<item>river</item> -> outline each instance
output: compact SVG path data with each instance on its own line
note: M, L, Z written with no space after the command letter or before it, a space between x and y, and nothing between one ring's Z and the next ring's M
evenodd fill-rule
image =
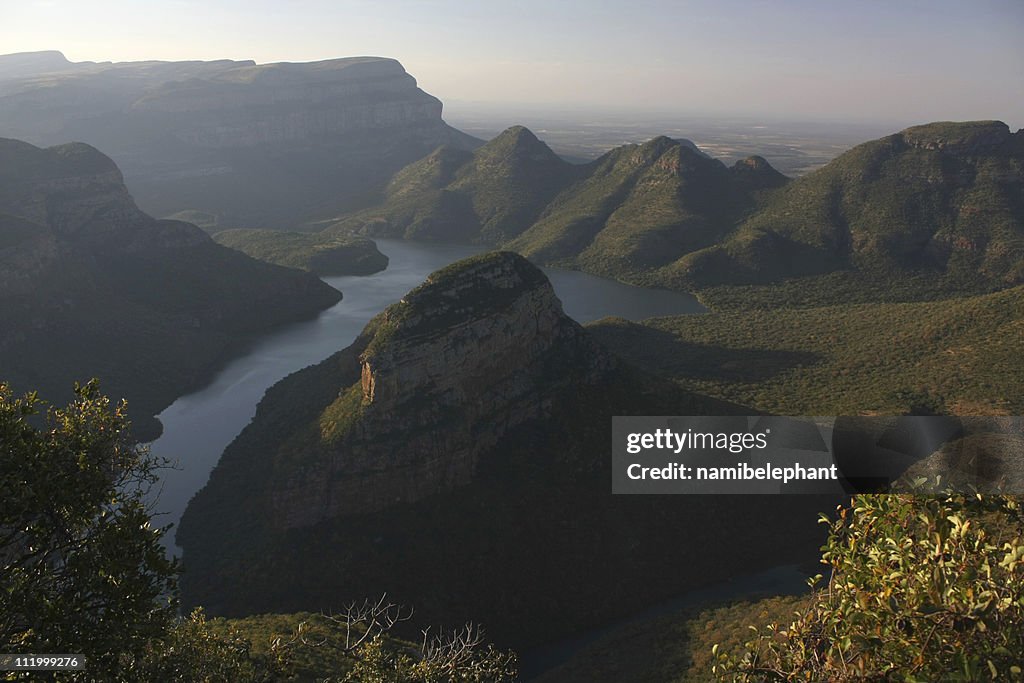
M293 372L320 361L350 344L372 317L423 281L430 273L450 263L482 251L480 247L415 243L392 240L378 240L378 247L391 259L387 270L367 277L329 277L324 280L344 293L343 300L313 320L289 325L256 342L245 354L228 364L205 388L178 399L158 416L164 427L161 437L150 445L153 455L171 460L176 468L163 470L155 520L158 525L177 524L189 500L203 486L224 449L253 417L258 402L270 386ZM567 314L582 324L608 315L638 320L650 317L697 313L705 310L695 298L684 293L638 288L575 271L544 269ZM170 543L174 531L165 537Z

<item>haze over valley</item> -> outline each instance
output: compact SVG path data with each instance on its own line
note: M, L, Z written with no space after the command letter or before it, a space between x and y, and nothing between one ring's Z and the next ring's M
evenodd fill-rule
M701 115L665 112L659 113L610 109L518 109L513 105L503 107L470 103L447 106L446 119L456 127L478 138L491 139L512 125L523 125L531 130L560 156L574 162L590 161L623 144L638 144L660 135L691 140L704 152L729 164L752 155L762 155L779 171L789 176L799 176L818 168L856 144L906 126L896 122L802 121L775 117L757 118L739 115Z

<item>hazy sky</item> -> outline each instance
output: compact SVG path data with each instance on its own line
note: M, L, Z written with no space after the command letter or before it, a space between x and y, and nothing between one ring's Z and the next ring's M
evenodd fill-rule
M0 0L0 53L58 48L74 61L235 58L267 61L303 61L354 55L380 55L398 58L425 89L455 107L459 101L601 107L685 113L720 113L859 120L910 121L999 118L1016 127L1024 126L1024 0L743 0L538 0L461 2L440 0Z

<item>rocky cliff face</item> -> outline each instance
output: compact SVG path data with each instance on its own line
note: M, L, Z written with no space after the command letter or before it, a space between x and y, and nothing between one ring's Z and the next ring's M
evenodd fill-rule
M899 138L909 146L921 149L937 151L944 150L949 153L964 156L974 156L993 153L1013 147L1015 138L1018 149L1024 144L1024 135L1019 131L1013 135L1007 125L1000 121L978 121L964 123L940 122L911 127L898 134Z
M172 115L173 135L183 142L201 147L226 148L295 142L346 134L373 128L434 127L441 123L442 102L416 88L416 80L394 59L354 58L303 64L279 64L243 66L219 72L202 81L170 82L161 85L132 103L129 108L134 115Z
M108 393L131 398L141 433L152 434L152 425L142 423L181 393L204 379L231 349L255 333L280 323L308 316L337 301L341 295L310 274L271 266L219 245L191 223L153 219L136 206L112 160L88 145L76 143L44 149L16 140L0 139L0 320L0 379L12 382L17 390L37 389L59 399L69 393L73 382L99 375Z
M0 56L0 78L9 78L36 75L58 71L68 68L71 64L62 53L55 51L38 51L36 52L19 53Z
M107 150L125 171L128 185L143 207L162 216L188 210L208 212L219 220L219 227L284 227L330 211L389 177L403 165L446 143L472 148L477 142L442 122L440 101L419 89L414 78L394 59L362 57L307 63L258 64L225 60L206 62L71 63L56 54L0 56L0 134L51 145L79 139Z
M377 511L392 505L415 501L471 483L482 456L511 430L527 422L549 418L553 401L567 392L606 380L614 364L609 355L590 341L578 324L565 316L548 280L523 258L508 252L498 252L464 262L438 273L378 317L371 337L358 357L359 384L341 388L340 397L324 410L319 421L323 442L311 465L290 473L273 492L275 520L282 528L305 526L325 519Z

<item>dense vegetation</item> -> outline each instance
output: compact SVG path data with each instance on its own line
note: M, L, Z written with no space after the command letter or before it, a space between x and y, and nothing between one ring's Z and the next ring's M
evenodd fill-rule
M963 496L864 495L837 509L836 515L821 515L830 532L821 556L822 573L808 581L816 587L810 594L740 602L714 607L685 609L655 619L617 628L538 679L538 683L611 683L627 679L673 683L801 681L966 681L1021 680L1024 648L1024 518L1017 502L1008 498Z
M473 153L452 147L442 147L396 174L386 188L382 207L354 214L326 231L333 234L345 234L356 231L368 234L422 240L497 243L517 235L538 218L547 203L578 174L578 168L560 158L525 128L517 126L509 129Z
M831 573L810 599L809 606L791 621L770 624L737 655L715 648L715 670L720 680L747 683L775 681L903 681L907 682L1017 680L1024 678L1024 520L1017 502L1005 498L955 495L933 498L904 495L857 496L849 508L841 508L835 520L822 516L831 528L821 559Z
M303 233L262 230L236 229L219 232L213 235L214 240L223 245L240 251L256 259L283 266L307 270L322 276L367 275L386 269L389 259L379 251L372 240L356 237L329 236L318 233Z
M779 298L802 305L885 300L907 301L989 291L1023 282L1024 261L1024 133L1012 134L1002 122L932 123L857 146L818 170L790 183L758 156L727 167L701 153L692 143L659 137L645 144L620 146L591 163L574 167L561 160L524 128L513 127L474 153L445 148L397 173L378 207L353 213L328 229L328 233L384 235L423 240L471 241L506 246L544 264L572 267L642 285L701 291L710 303L726 305L779 305ZM782 283L782 290L744 287Z
M3 466L0 470L0 581L0 646L5 652L40 653L90 653L90 668L110 678L121 667L120 658L141 659L148 642L162 633L171 619L173 606L162 597L175 586L176 564L166 559L159 543L161 531L151 526L144 497L156 479L156 463L130 444L123 404L112 407L93 384L76 388L76 400L65 408L47 410L44 429L31 424L42 406L36 396L15 397L8 386L0 383L0 450Z
M168 529L154 527L150 516L151 492L163 464L132 440L123 402L113 406L94 382L75 388L76 399L65 408L48 407L32 393L17 398L6 384L0 384L0 571L0 649L8 653L63 653L85 655L84 670L58 675L60 680L139 682L267 683L285 680L415 683L475 682L508 683L516 678L515 656L487 645L480 627L426 633L415 643L397 638L392 629L412 621L412 611L383 599L352 604L336 615L310 614L254 618L233 623L207 620L201 608L184 619L176 617L179 562L167 558L160 540ZM5 673L5 680L29 680L33 674Z
M716 606L701 604L668 612L658 617L630 622L609 629L594 641L583 647L564 662L531 679L534 683L618 683L622 681L641 681L655 683L709 683L714 680L713 668L716 658L712 651L737 652L751 639L751 626L764 627L773 622L789 619L807 600L807 595L793 596L788 595L736 601Z
M363 233L423 240L466 241L505 245L539 262L568 266L629 280L640 280L650 271L696 249L714 244L729 232L736 220L752 210L763 191L782 185L786 179L757 156L729 168L701 153L692 143L660 137L642 145L625 145L586 165L576 166L563 161L524 127L512 127L473 153L444 148L404 169L392 179L381 207L358 212L328 229L329 234Z
M0 482L0 648L9 653L62 653L85 655L84 670L63 675L60 680L119 681L270 681L283 671L277 647L251 658L247 641L216 636L207 630L200 615L180 622L175 616L178 563L167 558L160 540L167 529L155 527L150 518L150 494L162 465L132 440L123 402L113 406L94 383L76 387L74 401L64 408L48 407L33 394L16 397L7 385L0 384L0 451L3 455ZM6 673L5 680L21 680L33 674Z
M925 275L948 287L1016 284L1024 279L1024 134L1013 135L1002 122L971 122L922 125L855 147L817 171L800 178L773 194L764 207L745 221L723 243L690 255L666 272L667 282L674 277L697 286L771 282L781 278L850 271L895 284L910 276Z
M655 319L639 324L618 320L599 321L588 328L600 341L626 358L658 375L674 378L688 388L769 412L786 415L836 415L865 413L901 414L922 400L939 412L962 414L1020 414L1024 409L1024 379L1020 372L1020 359L1024 353L1024 288L1018 287L994 294L933 302L889 304L867 304L800 309L750 310Z

